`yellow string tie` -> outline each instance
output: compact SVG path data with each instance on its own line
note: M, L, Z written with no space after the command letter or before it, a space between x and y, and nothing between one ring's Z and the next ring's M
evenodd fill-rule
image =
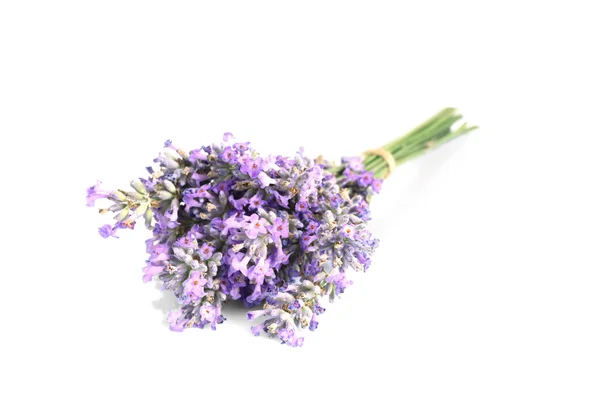
M386 161L388 165L388 169L384 177L385 178L387 178L393 171L397 166L396 162L393 156L390 152L383 148L378 148L376 149L368 150L363 153L365 155L369 154L373 154L381 157Z

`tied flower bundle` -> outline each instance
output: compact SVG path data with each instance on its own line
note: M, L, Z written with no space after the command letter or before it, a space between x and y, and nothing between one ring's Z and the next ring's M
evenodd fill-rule
M294 347L301 346L304 340L300 333L305 328L315 330L318 325L318 316L325 311L321 300L326 297L333 302L352 282L348 276L349 270L366 271L371 263L371 256L378 243L367 229L366 222L370 220L369 199L381 190L382 180L399 164L474 129L464 124L453 130L453 125L462 117L453 109L445 109L406 135L376 150L367 151L362 157L346 157L338 166L319 157L314 161L299 151L295 157L273 156L262 157L248 143L236 142L230 132L224 135L222 144L207 146L188 152L167 141L166 150L155 159L158 168L147 167L149 176L131 182L132 190L104 191L97 184L87 190L87 206L94 206L97 199L107 199L113 203L110 207L100 209L100 213L114 212L116 223L102 226L98 231L103 238L116 237L120 229L133 229L140 217L153 235L145 244L149 257L143 270L144 283L156 278L162 282L162 289L173 292L182 307L169 313L168 322L173 331L209 326L213 329L224 321L223 304L237 299L249 308L262 307L247 314L249 319L259 321L250 329L255 336L264 333Z

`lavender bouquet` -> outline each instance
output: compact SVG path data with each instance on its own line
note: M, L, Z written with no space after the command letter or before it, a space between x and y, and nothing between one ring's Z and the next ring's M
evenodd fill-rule
M305 327L314 330L318 327L318 316L325 311L321 300L325 297L334 302L351 283L347 270L366 271L371 263L371 255L378 244L365 225L370 218L369 201L372 195L380 192L382 181L397 165L474 129L465 124L452 128L462 117L450 108L442 111L406 135L361 156L344 158L337 165L321 158L310 159L300 151L292 158L281 156L262 157L246 142L236 142L231 133L225 133L222 144L202 147L188 152L167 141L166 150L156 158L157 168L147 167L148 177L131 181L132 190L104 191L98 184L87 189L87 206L94 206L96 200L107 199L113 204L100 210L101 215L112 211L116 223L98 228L102 238L115 237L120 229L133 229L140 217L153 236L145 242L148 256L143 272L144 283L156 277L162 282L162 289L172 291L180 303L180 309L169 312L168 321L172 331L181 331L186 328L211 326L212 330L226 319L222 313L224 303L236 300L255 310L248 312L248 319L260 321L250 329L255 336L263 332L291 346L301 346L304 340L300 333Z

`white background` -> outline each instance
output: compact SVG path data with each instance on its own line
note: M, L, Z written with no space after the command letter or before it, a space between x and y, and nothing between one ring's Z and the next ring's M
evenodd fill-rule
M211 398L536 399L600 399L599 144L600 68L598 53L599 26L593 1L420 2L413 6L374 1L235 2L5 1L0 4L0 97L2 244L0 398L36 398ZM142 280L145 231L123 232L120 240L102 240L96 228L110 220L85 207L85 189L100 178L110 188L125 187L131 178L143 175L167 138L187 149L218 141L227 130L267 153L291 154L302 145L311 155L352 155L396 138L445 106L456 106L479 130L397 170L373 203L372 230L382 241L368 274L352 276L356 284L322 316L318 331L307 333L304 348L288 348L273 340L252 337L242 308L227 309L228 321L216 330L169 331L164 318L173 300Z

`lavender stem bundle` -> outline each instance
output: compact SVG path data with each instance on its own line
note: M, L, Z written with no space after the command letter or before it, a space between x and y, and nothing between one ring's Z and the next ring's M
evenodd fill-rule
M339 166L320 158L312 160L300 152L294 157L272 156L263 157L246 143L234 141L230 133L225 133L222 144L202 147L188 153L167 141L165 151L156 158L157 168L147 167L148 176L131 182L131 190L104 191L98 184L87 189L87 206L94 206L96 200L105 199L113 203L99 212L114 214L115 223L102 226L98 231L104 238L115 237L120 229L133 229L141 218L153 235L146 242L148 259L143 270L145 283L155 278L162 282L162 289L173 292L182 307L168 314L169 327L175 332L192 327L215 327L226 320L222 312L223 304L236 300L251 308L262 307L248 313L248 319L260 321L250 329L255 336L264 333L294 347L303 345L302 329L316 330L319 315L324 312L323 297L333 301L353 282L347 278L348 270L366 271L371 263L371 256L378 244L365 225L370 219L369 201L372 195L380 192L382 180L395 166L474 129L464 124L456 129L451 127L462 118L454 109L445 109L406 135L360 157L345 157Z

